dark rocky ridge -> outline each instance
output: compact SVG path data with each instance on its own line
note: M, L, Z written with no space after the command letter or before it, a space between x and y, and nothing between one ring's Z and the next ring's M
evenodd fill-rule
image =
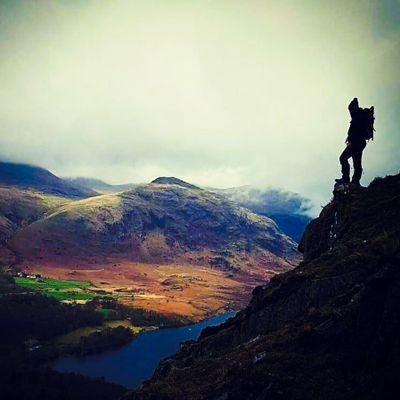
M186 343L175 356L161 362L152 379L136 392L129 394L126 398L138 400L197 399L219 400L308 399L393 399L399 397L397 381L400 361L400 175L375 180L367 189L355 189L334 199L309 226L300 244L305 260L296 269L273 278L268 285L256 288L249 306L220 326L204 330L198 342Z

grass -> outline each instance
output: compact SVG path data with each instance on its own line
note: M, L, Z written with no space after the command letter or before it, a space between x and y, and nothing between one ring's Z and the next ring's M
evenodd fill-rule
M93 286L90 281L79 281L51 279L34 279L22 277L16 277L15 281L18 285L26 288L35 290L39 289L46 290L57 290L80 289L84 289L88 287Z
M60 301L77 300L90 300L97 296L97 295L93 293L83 292L59 292L55 291L53 292L46 292L45 294Z
M28 289L28 290L39 291L46 295L61 301L84 300L82 301L90 300L99 295L95 293L86 291L87 288L93 286L91 282L87 281L81 281L50 279L34 279L22 277L16 277L15 281L18 286Z

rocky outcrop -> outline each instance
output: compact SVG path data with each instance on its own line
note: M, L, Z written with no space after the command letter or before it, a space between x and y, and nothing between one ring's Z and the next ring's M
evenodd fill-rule
M220 326L205 329L198 341L188 343L174 356L161 362L152 379L136 392L129 394L126 398L138 400L163 399L251 400L274 399L390 399L398 397L397 376L400 366L400 175L375 180L367 189L355 188L335 194L334 200L323 209L320 216L310 224L300 244L305 260L296 269L273 278L269 284L255 289L250 305Z

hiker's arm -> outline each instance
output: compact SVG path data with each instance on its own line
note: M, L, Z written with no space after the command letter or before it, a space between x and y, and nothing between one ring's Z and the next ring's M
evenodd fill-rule
M352 118L356 115L355 114L359 109L358 99L356 98L354 98L350 103L348 107L348 109Z

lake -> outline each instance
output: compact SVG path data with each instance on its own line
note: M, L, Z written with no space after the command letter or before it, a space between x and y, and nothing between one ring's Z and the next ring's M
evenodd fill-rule
M107 381L119 384L131 389L139 387L142 382L150 378L154 372L160 360L176 353L179 349L180 343L191 339L196 340L205 327L218 325L236 314L236 312L231 311L198 323L181 327L164 329L141 333L128 344L115 350L95 355L80 357L63 357L54 362L51 366L54 369L61 372L72 372L93 377L103 377Z

